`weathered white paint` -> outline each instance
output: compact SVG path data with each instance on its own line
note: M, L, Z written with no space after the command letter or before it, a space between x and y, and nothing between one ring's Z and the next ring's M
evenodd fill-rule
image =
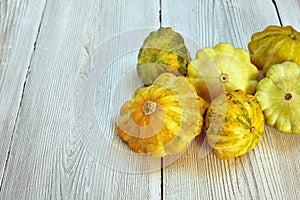
M23 94L24 84L27 78L27 74L32 61L32 57L34 52L34 45L39 34L39 28L43 15L45 4L44 0L36 2L31 0L27 1L21 1L15 0L9 1L0 1L0 181L2 184L2 179L10 149L11 141L13 137L15 129L15 124L17 120L19 112L19 108Z
M202 143L203 138L199 137L185 155L174 164L164 169L164 186L163 199L287 199L295 199L300 198L296 188L300 185L299 179L300 173L299 162L296 158L300 156L299 145L300 140L299 136L282 134L267 126L262 140L254 150L242 157L226 161L218 160L211 151L206 157L202 158L198 156ZM271 24L279 25L279 20L274 6L272 1L262 1L232 0L212 1L208 0L198 1L176 1L166 0L162 2L162 25L174 27L178 31L186 35L197 43L200 48L208 46L212 47L220 42L228 42L232 44L236 47L241 47L247 50L247 45L253 32L261 31L267 26ZM285 20L289 21L290 17L287 13L299 12L295 5L296 1L290 1L287 5L279 7L282 13L286 12ZM290 22L295 24L295 26L299 26L299 20ZM287 4L286 0L280 4ZM193 53L191 57L196 57Z
M90 53L99 45L110 38L123 32L149 27L159 27L159 1L146 2L137 0L123 1L87 1L83 0L69 1L48 1L45 12L31 65L30 72L13 139L7 166L4 176L0 195L0 199L126 199L160 199L160 170L151 173L137 174L117 171L102 164L87 151L74 129L76 125L74 120L73 97L75 82L84 63ZM39 25L41 21L39 14L31 19L26 17L17 21L7 14L7 18L18 25L23 23L30 24L35 24L35 19ZM13 59L9 62L16 62L21 55L30 60L31 56L29 49L27 55L20 51L12 51L6 54ZM27 32L20 31L16 34L8 37L14 37L14 41L20 40L25 41L30 40L31 36L26 34L32 26L26 28ZM27 13L39 12L36 8L38 4L33 2L28 5ZM128 41L124 41L115 46L108 50L115 51L123 45L128 45ZM22 93L22 84L20 89L11 87L11 92ZM22 17L24 13L14 11L17 18ZM5 74L5 80L14 77L13 72L9 76ZM19 65L11 65L12 70L18 70ZM2 89L0 98L7 98L3 92L7 91ZM8 12L13 12L14 8L8 8ZM18 81L23 83L26 76ZM18 109L18 105L14 106L15 113ZM1 108L6 116L8 111ZM1 153L1 160L6 158ZM27 62L25 72L30 62ZM32 39L31 45L35 44Z
M283 0L275 0L282 23L283 26L291 25L292 26L297 30L300 31L300 15L299 17L300 2L297 0L291 0L287 1Z
M131 173L115 170L103 163L82 141L82 135L89 132L86 128L93 128L75 121L73 98L75 83L81 70L83 77L91 68L82 69L86 60L99 45L115 36L128 31L145 28L156 28L160 25L158 13L160 6L159 1L142 1L138 0L120 1L86 1L82 0L68 1L2 1L0 3L0 62L0 112L0 154L1 184L0 199L161 199L161 174L159 169L150 173ZM298 189L300 185L299 152L299 137L294 135L285 135L267 126L261 142L253 151L243 157L224 161L219 160L211 153L202 159L198 154L204 137L198 137L187 152L179 160L163 169L163 199L299 199ZM211 47L220 42L231 42L234 46L246 49L251 35L271 24L279 24L279 20L274 6L270 0L249 1L245 0L204 0L200 1L176 0L162 0L162 26L170 26L184 35L194 58L196 49L207 46ZM131 73L136 61L137 51L135 50L113 61L112 67L99 80L99 87L96 93L96 113L99 120L111 120L102 111L101 97L109 97L113 94L109 87L135 87L138 81ZM294 17L300 8L296 0L286 1L276 0L283 25L290 24L300 28L298 17ZM113 144L124 151L128 151L128 147L112 132L116 124L112 123L107 132ZM128 47L132 42L124 40L118 45L111 46L110 52L116 52L122 47ZM132 79L124 84L112 82L122 75L127 75ZM128 96L117 90L117 102L125 101ZM143 168L141 163L133 160L129 165L135 166L138 170ZM102 148L103 154L108 154L109 150ZM22 90L26 79L26 90ZM112 165L118 163L111 158ZM31 71L26 77L29 65Z

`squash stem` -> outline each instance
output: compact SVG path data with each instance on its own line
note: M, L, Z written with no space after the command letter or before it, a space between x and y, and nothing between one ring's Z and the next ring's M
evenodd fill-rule
M224 73L222 73L219 78L222 83L226 83L228 80L228 75Z
M152 101L147 101L143 106L143 111L145 115L149 115L155 112L156 108L156 103Z
M292 40L296 40L296 36L294 35L290 35L290 37Z
M292 94L288 93L285 95L285 99L288 100L290 100L292 98Z

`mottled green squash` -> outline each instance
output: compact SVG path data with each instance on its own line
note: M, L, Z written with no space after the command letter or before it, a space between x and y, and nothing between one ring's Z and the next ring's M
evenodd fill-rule
M178 76L186 74L186 67L190 60L190 54L188 50L185 45L184 40L180 33L176 32L170 27L162 27L155 31L151 32L144 42L139 52L138 57L137 71L138 75L142 80L145 85L149 85L161 74L165 72L169 72L174 74Z
M217 97L208 108L206 116L205 124L208 142L211 145L216 156L221 159L227 159L244 155L255 147L259 143L264 131L264 117L259 104L255 96L246 93L241 90L236 90L231 92L227 92Z

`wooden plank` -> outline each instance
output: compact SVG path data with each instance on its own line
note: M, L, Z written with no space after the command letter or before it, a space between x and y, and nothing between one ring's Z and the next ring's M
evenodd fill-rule
M34 45L38 36L39 28L42 18L45 5L45 1L11 1L1 0L0 3L0 114L0 181L2 184L2 179L10 149L11 139L13 137L15 125L17 119L23 91L24 85L27 78L27 74L31 64L31 59L34 52Z
M150 4L145 1L134 0L126 1L90 1L80 0L74 1L62 0L60 1L48 1L42 26L31 68L30 78L25 91L15 135L13 139L10 158L8 162L7 170L4 175L3 187L0 194L0 199L117 199L160 199L160 170L149 173L142 173L122 172L110 167L99 161L99 157L89 150L82 139L81 135L86 133L89 124L76 124L73 100L76 82L80 73L84 77L84 71L90 68L82 68L88 56L96 49L98 45L123 32L139 29L143 27L159 27L158 15L159 7L159 0ZM118 45L105 50L112 54L124 46L129 45L133 42L124 37ZM116 68L122 68L117 64L124 61L118 59ZM107 151L103 151L103 155L108 157ZM110 96L110 91L106 91L106 96ZM83 127L82 133L78 128ZM126 59L132 60L130 56Z
M172 165L163 169L163 199L299 199L299 194L297 190L299 183L300 172L299 167L299 160L293 158L299 157L299 137L292 135L287 135L279 133L266 125L266 131L261 141L257 147L246 155L240 158L232 159L225 161L218 160L208 148L204 138L198 137L188 151L178 160ZM236 47L241 47L246 49L251 36L255 31L260 31L270 24L279 24L279 20L274 6L271 1L224 0L222 1L176 1L166 0L162 2L162 25L172 27L194 42L189 48L193 49L192 57L195 57L194 50L207 46L211 47L220 42L228 42L232 44ZM296 12L296 7L290 7L291 12ZM206 156L204 156L206 152L210 153ZM181 13L189 13L184 15Z
M275 0L278 10L279 15L281 19L283 27L284 26L290 25L292 26L299 31L300 31L300 15L299 17L300 2L297 0L291 0L287 1L281 0Z
M195 42L199 48L207 46L212 46L220 42L229 42L238 47L247 48L247 44L250 39L252 33L259 31L267 25L272 24L280 24L276 14L276 10L271 2L265 0L257 3L259 5L254 5L247 3L243 7L242 2L237 4L235 0L212 1L204 0L196 2L191 2L187 0L183 0L180 6L178 1L173 1L175 2L169 5L169 1L162 1L162 26L171 26L176 30L185 35L185 37ZM189 13L183 17L181 13ZM194 52L191 51L192 57L195 57Z
M298 189L300 186L300 163L299 159L294 159L300 156L299 150L299 146L300 138L296 136L292 135L281 134L277 131L271 128L270 129L275 135L273 136L275 140L279 142L278 146L276 146L276 150L283 153L278 153L279 161L279 168L281 169L281 173L285 176L286 184L289 184L285 188L286 193L294 195L295 199L299 199L300 195ZM300 31L300 19L299 15L300 3L299 1L295 0L288 1L276 0L276 5L278 9L279 15L283 26L292 25L296 30Z

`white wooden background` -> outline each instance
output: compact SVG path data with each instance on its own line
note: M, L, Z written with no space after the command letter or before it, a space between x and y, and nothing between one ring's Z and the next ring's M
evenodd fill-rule
M0 0L0 200L31 199L300 199L300 136L282 134L267 126L265 133L258 147L243 157L224 161L218 160L211 152L203 160L197 156L202 142L202 138L197 138L188 151L172 165L150 173L127 173L112 169L100 163L82 144L76 134L72 134L75 125L73 100L74 86L78 73L91 52L100 44L118 34L142 28L157 28L161 26L170 26L191 40L196 42L199 47L213 46L219 42L225 41L246 49L251 35L271 24L291 25L300 31L300 4L299 0L179 0L70 0ZM120 48L114 45L113 49Z

